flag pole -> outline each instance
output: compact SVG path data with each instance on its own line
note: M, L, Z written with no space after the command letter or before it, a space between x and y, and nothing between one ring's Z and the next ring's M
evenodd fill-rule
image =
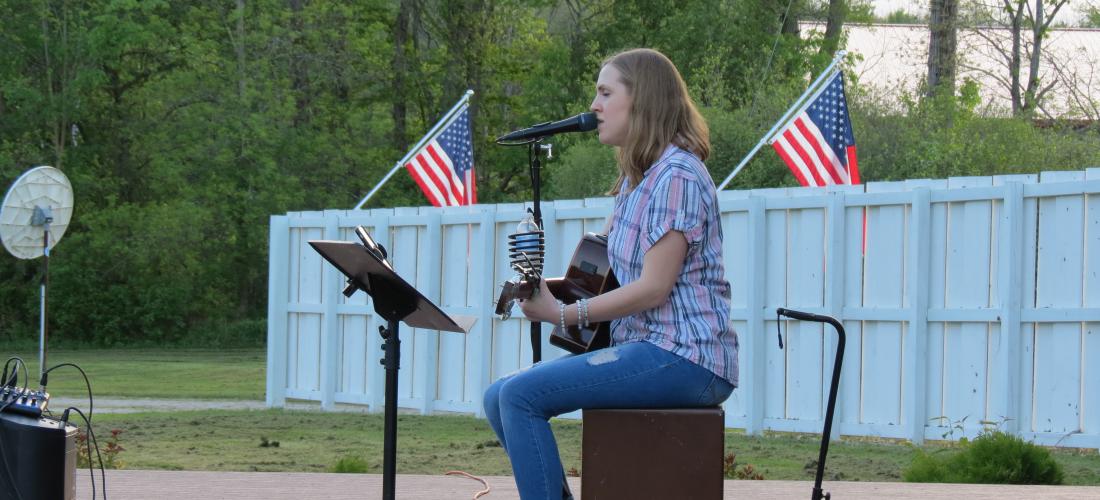
M358 210L365 205L368 200L417 152L443 127L448 124L452 117L458 113L469 101L474 92L472 89L468 89L460 99L420 140L414 147L410 149L402 159L396 163L388 173L353 209Z
M795 114L800 111L802 106L812 94L816 94L816 91L823 81L833 74L833 70L838 63L845 57L847 52L843 49L836 52L833 60L829 65L784 114L743 159L737 166L723 181L717 188L719 191L725 188L730 182L752 158L771 138L780 127L786 124L789 119Z

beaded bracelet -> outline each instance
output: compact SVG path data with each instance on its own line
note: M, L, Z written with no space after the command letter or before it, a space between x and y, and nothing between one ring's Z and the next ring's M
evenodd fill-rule
M583 318L582 316L582 312L584 308L584 299L580 299L576 302L577 310L577 325L580 329L584 324Z
M589 321L588 316L589 312L588 305L588 299L580 299L579 304L579 314L583 317L579 320L585 329L589 327ZM583 314L580 312L583 311Z
M560 315L560 325L563 332L567 331L566 323L565 318L565 310L566 306L564 302L558 300Z

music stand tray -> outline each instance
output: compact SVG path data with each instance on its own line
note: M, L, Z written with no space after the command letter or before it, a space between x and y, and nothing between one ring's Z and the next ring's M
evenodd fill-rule
M308 242L320 255L348 278L343 294L349 297L357 290L362 290L371 296L376 313L387 320L388 326L379 328L381 336L385 339L383 363L386 371L384 417L385 426L383 472L383 500L395 499L397 402L397 394L400 347L398 324L402 322L412 327L466 333L469 325L464 328L397 274L386 260L385 250L374 242L361 227L356 230L363 243L342 241L312 240Z

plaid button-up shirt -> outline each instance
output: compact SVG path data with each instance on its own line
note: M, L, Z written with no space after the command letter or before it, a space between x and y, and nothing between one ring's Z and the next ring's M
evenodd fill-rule
M692 153L675 146L669 146L658 161L648 169L639 185L632 190L625 184L616 197L608 244L609 262L616 277L623 286L641 278L644 254L665 234L672 230L681 232L688 243L688 251L679 276L667 301L660 306L615 320L612 324L613 344L646 341L702 366L736 386L738 381L737 335L730 323L730 285L725 278L722 260L722 233L715 185L702 161Z

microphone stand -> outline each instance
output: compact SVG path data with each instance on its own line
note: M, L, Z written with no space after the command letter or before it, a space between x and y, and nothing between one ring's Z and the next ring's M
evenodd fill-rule
M528 147L529 165L533 197L533 206L532 211L535 224L544 231L540 202L541 198L541 164L540 155L545 151L547 158L552 158L552 144L542 144L543 138L538 138L527 143ZM541 362L541 322L530 323L530 337L533 363Z
M528 146L529 171L531 180L533 197L531 210L533 219L540 230L544 230L541 209L541 155L545 154L547 159L552 158L552 144L543 144L543 140L549 136L543 136L517 141L510 141L503 136L497 139L497 144L504 146ZM530 332L533 363L539 363L542 357L541 348L541 322L532 321L530 325ZM536 127L547 124L541 124Z
M541 155L545 154L547 159L552 158L552 145L541 143L547 136L543 136L521 142L512 142L498 137L497 144L507 146L528 145L529 168L532 186L533 199L532 215L535 223L545 236L541 211ZM530 337L533 363L541 362L541 322L533 321L530 325ZM563 467L562 476L563 480L562 489L562 500L574 500L569 487L567 477Z
M843 325L836 319L828 316L781 308L776 309L777 317L777 331L779 330L780 316L784 316L803 321L809 321L830 324L837 331L838 339L824 424L813 490L811 500L831 500L831 494L823 491L822 486L823 475L831 436L833 420L845 348L845 331ZM779 335L779 347L783 349L782 336Z

